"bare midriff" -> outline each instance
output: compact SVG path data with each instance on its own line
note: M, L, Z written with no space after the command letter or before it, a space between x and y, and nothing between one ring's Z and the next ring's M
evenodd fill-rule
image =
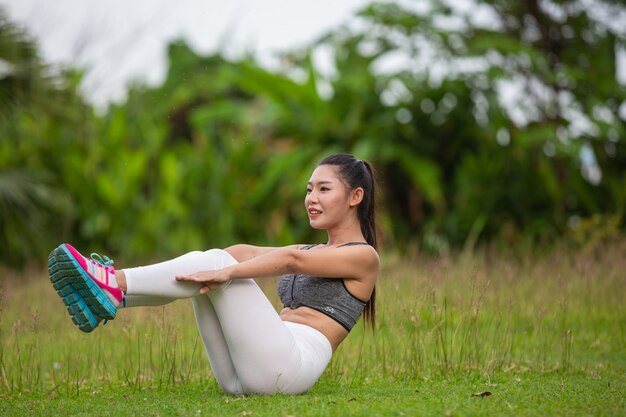
M329 341L334 352L348 334L348 331L336 321L322 313L308 307L299 307L295 309L285 308L281 310L280 314L281 320L306 325L315 329L322 333Z

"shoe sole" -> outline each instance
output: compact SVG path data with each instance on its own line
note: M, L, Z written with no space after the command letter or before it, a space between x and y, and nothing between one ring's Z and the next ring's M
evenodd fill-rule
M88 333L94 330L98 326L100 321L89 308L82 297L74 289L69 286L57 289L53 281L53 285L58 294L66 306L68 312L74 324L78 326L81 331Z
M103 291L73 257L63 244L50 253L48 267L50 278L55 289L66 305L74 321L79 327L87 321L90 325L84 327L88 329L92 324L94 319L98 321L97 317L109 320L115 318L117 309L111 302Z
M74 324L82 331L88 333L94 330L99 325L100 321L92 312L87 305L82 297L75 291L63 297L62 298Z

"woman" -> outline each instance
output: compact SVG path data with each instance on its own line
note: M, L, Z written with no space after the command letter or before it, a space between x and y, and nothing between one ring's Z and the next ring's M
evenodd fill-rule
M89 260L68 244L59 245L50 255L49 270L51 279L74 321L82 331L90 332L103 320L114 319L119 307L163 305L176 299L191 298L198 327L216 380L224 391L234 394L304 393L315 383L329 362L333 353L363 312L366 321L372 324L375 317L375 285L379 272L379 259L376 249L373 171L369 164L350 155L340 154L324 158L314 170L307 185L305 205L312 228L326 230L329 239L323 245L296 245L278 248L237 245L221 250L188 253L172 260L148 266L118 270L113 269L111 260L95 254ZM278 314L252 278L273 277L281 275L278 287L284 307Z

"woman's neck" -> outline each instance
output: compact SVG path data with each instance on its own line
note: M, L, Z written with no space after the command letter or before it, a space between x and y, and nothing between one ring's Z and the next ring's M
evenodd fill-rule
M346 243L353 242L364 242L365 240L363 233L361 232L360 225L357 224L356 228L352 225L347 227L339 227L327 230L327 234L328 238L326 245L329 246L338 246Z

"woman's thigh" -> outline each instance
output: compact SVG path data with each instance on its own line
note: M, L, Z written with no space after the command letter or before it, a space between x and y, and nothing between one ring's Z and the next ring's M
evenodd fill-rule
M302 354L297 345L295 337L280 318L276 310L264 293L252 279L234 280L224 288L209 293L209 297L217 316L237 374L246 393L274 393L289 385L301 369L302 363Z

